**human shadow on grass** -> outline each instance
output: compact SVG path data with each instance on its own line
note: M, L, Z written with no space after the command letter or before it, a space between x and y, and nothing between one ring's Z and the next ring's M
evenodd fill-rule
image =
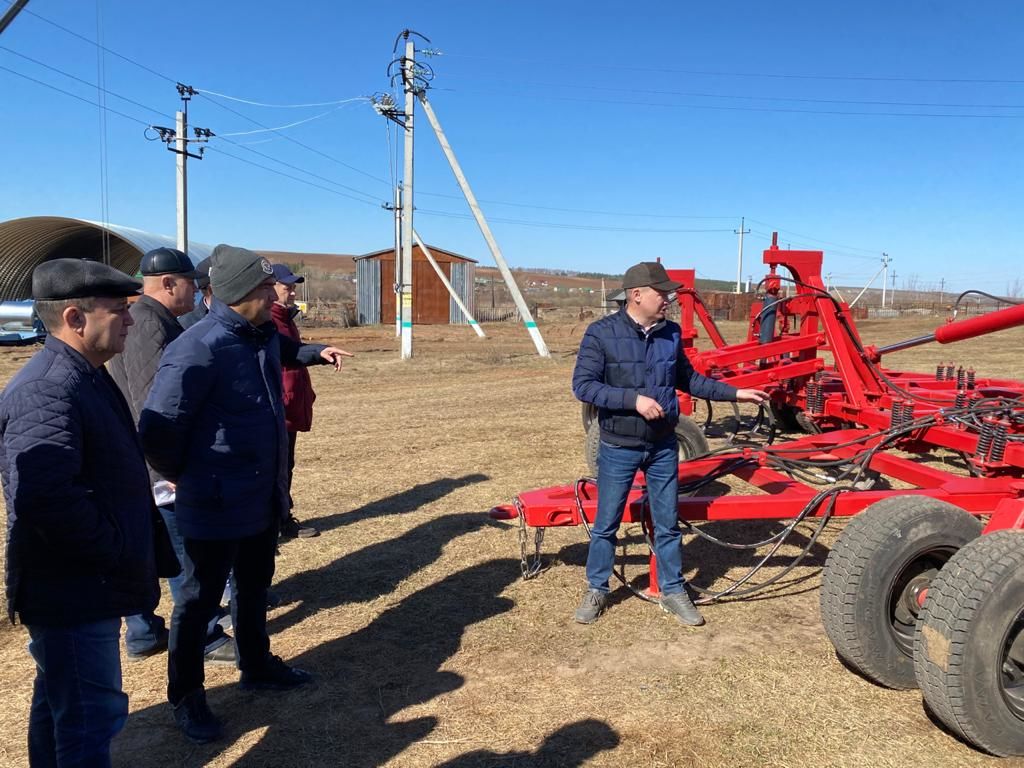
M268 621L268 631L272 636L318 613L347 604L371 601L389 593L400 583L439 558L445 546L455 539L484 527L504 527L484 514L473 512L446 514L414 527L395 537L374 543L339 558L316 570L298 572L274 584L274 589L286 603L294 603Z
M490 476L480 473L473 473L455 478L442 478L419 484L395 494L376 500L358 508L321 517L309 518L309 522L322 533L369 519L410 513L439 499L462 487L489 480Z
M243 746L259 728L266 731L231 763L235 766L296 766L319 765L371 768L384 764L430 734L440 722L434 714L415 714L405 719L393 719L397 714L461 687L466 680L459 674L442 668L460 648L467 628L511 610L513 602L499 595L520 576L517 560L496 558L455 573L407 597L379 615L363 629L327 641L288 662L315 674L316 681L300 689L283 693L248 693L233 683L207 690L211 708L225 720L225 737L218 743L197 747L189 744L173 725L169 707L164 703L133 714L124 733L115 743L115 765L206 765L242 739Z
M441 764L436 768L493 768L500 766L527 766L531 768L573 768L581 766L601 751L613 749L621 742L618 733L602 720L586 719L566 725L546 737L544 743L534 752L519 751L498 753L490 750L480 750L464 754Z

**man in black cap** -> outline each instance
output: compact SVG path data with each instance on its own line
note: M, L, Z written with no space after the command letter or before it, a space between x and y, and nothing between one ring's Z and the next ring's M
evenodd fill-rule
M122 729L128 714L127 696L122 692L119 641L121 617L154 610L159 596L154 550L153 501L146 466L129 407L103 365L123 348L132 320L125 297L139 293L140 283L99 262L65 258L45 262L36 267L31 278L35 309L49 333L44 346L12 379L0 397L0 466L8 515L6 591L10 618L17 614L30 634L29 651L38 666L29 719L29 761L32 766L73 765L110 766L110 740Z
M164 349L184 331L177 319L193 310L196 281L196 271L189 257L178 249L163 247L148 251L142 258L139 269L143 279L143 294L129 309L136 328L126 341L124 351L108 362L107 367L129 404L136 423L157 371ZM139 659L158 653L167 647L168 633L163 618L151 613L125 617L125 642L128 658ZM173 485L151 471L154 497L180 561L184 559L183 541L178 531L174 511L175 491ZM215 618L208 627L206 660L232 664L235 658L234 645ZM183 574L168 580L172 601L181 602Z
M679 450L675 430L679 417L677 389L703 399L761 403L768 398L767 392L751 389L739 389L696 373L681 348L679 324L666 320L666 312L681 283L670 280L661 263L644 261L627 269L623 282L626 303L619 311L590 324L582 340L573 376L573 391L577 398L598 407L601 438L598 461L598 507L592 529L586 570L589 587L574 617L578 623L594 623L606 606L615 553L616 536L637 470L644 471L654 530L654 544L661 607L685 625L698 626L705 621L686 593L682 567L681 538L677 516Z
M207 624L216 612L228 572L234 573L233 621L242 688L258 690L287 690L308 682L312 677L271 654L266 628L267 590L272 580L279 521L288 514L287 477L287 439L281 390L281 363L341 365L342 350L321 345L301 345L277 333L271 320L275 280L270 262L252 251L219 244L212 253L210 275L213 294L209 314L168 345L140 418L140 431L149 465L178 488L174 513L184 540L186 577L196 585L174 609L169 645L168 698L180 729L196 743L219 739L223 727L207 705L204 688L203 645Z

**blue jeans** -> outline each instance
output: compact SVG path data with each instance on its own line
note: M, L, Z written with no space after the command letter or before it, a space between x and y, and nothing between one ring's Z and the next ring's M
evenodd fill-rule
M134 654L144 654L158 645L166 625L162 618L153 612L125 617L125 645L128 652ZM183 538L179 531L174 513L174 506L172 504L158 507L165 524L172 546L182 566L182 571L178 576L167 579L168 585L174 605L180 604L183 599L187 570L185 566L186 555ZM208 624L205 652L209 653L230 640L218 622L219 617L215 615Z
M128 697L122 690L119 642L121 620L117 618L66 627L29 625L29 650L37 666L29 720L28 739L30 765L34 768L110 768L110 741L124 726L128 713Z
M622 519L627 498L638 470L644 470L654 530L654 545L659 589L665 595L683 592L681 537L677 514L678 478L678 444L674 436L669 440L649 448L634 448L618 446L601 441L598 460L598 501L586 566L587 577L590 588L607 593L614 564L617 532Z

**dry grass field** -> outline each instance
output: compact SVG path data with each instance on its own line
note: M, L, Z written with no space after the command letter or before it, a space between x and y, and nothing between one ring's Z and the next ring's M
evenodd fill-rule
M579 409L568 386L583 324L542 327L553 357L540 361L521 327L486 325L489 338L477 341L467 327L418 327L414 361L400 362L392 330L383 327L310 332L358 354L340 374L313 369L318 398L313 432L300 437L295 485L297 514L323 531L320 537L283 544L274 584L284 601L270 616L273 651L317 675L314 685L291 693L258 695L239 691L235 669L207 667L210 706L227 720L227 737L217 745L193 746L176 731L164 695L166 655L123 664L132 715L113 747L117 766L385 766L400 768L666 767L840 766L847 768L1024 765L982 755L936 726L925 713L919 693L884 690L843 668L819 624L820 566L843 523L835 521L783 588L757 598L706 607L707 626L685 629L657 608L617 590L604 618L587 628L570 618L584 588L585 535L583 529L552 529L544 542L546 570L529 583L520 580L516 526L489 520L486 511L522 490L570 482L585 473ZM33 674L22 626L0 625L0 766L25 765L25 726ZM986 375L1024 376L1022 329L950 347L926 346L886 360L890 367L925 370L951 358ZM753 561L748 554L714 550L687 538L686 559L693 581L702 584L740 573ZM927 332L931 320L867 321L860 326L866 343L885 343ZM32 351L0 351L0 383L5 382ZM724 532L732 538L763 537L766 525L734 525ZM726 324L725 331L738 341L741 327Z

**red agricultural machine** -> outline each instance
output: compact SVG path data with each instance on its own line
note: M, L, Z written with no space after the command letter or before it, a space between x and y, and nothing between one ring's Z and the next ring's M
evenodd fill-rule
M848 307L826 292L821 279L822 251L782 251L774 244L763 254L770 271L764 282L790 282L796 292L770 309L755 303L748 342L727 345L693 287L693 271L669 272L685 285L679 291L684 350L700 373L743 387L759 387L772 393L772 412L783 425L811 433L776 443L774 419L765 441L710 450L701 428L684 418L677 434L681 444L679 519L696 534L729 547L769 550L748 572L717 593L696 587L702 602L742 597L782 579L810 550L831 518L852 516L829 553L822 576L821 611L825 630L841 658L873 681L896 689L919 687L930 709L952 732L996 755L1024 755L1024 381L978 378L974 371L942 365L929 375L888 370L879 361L888 353L931 342L946 344L1024 324L1024 304L940 326L934 333L880 348L863 345ZM524 578L541 570L540 547L546 527L592 524L596 510L596 481L585 477L574 484L519 493L512 504L493 508L492 517L519 520ZM753 545L722 542L691 522L788 520L777 533ZM754 586L752 579L801 523L814 525L800 553L787 568ZM651 527L642 472L638 474L623 521L641 525L649 541ZM709 487L730 475L753 487L752 495L708 495ZM641 592L626 579L623 559L617 576L637 595L650 599L657 591L653 553L648 590ZM589 458L596 457L596 426L584 411ZM697 323L702 324L714 347L704 351L696 349ZM681 412L692 413L690 396L680 393ZM534 553L528 553L529 528L534 528ZM786 319L776 326L772 311Z

